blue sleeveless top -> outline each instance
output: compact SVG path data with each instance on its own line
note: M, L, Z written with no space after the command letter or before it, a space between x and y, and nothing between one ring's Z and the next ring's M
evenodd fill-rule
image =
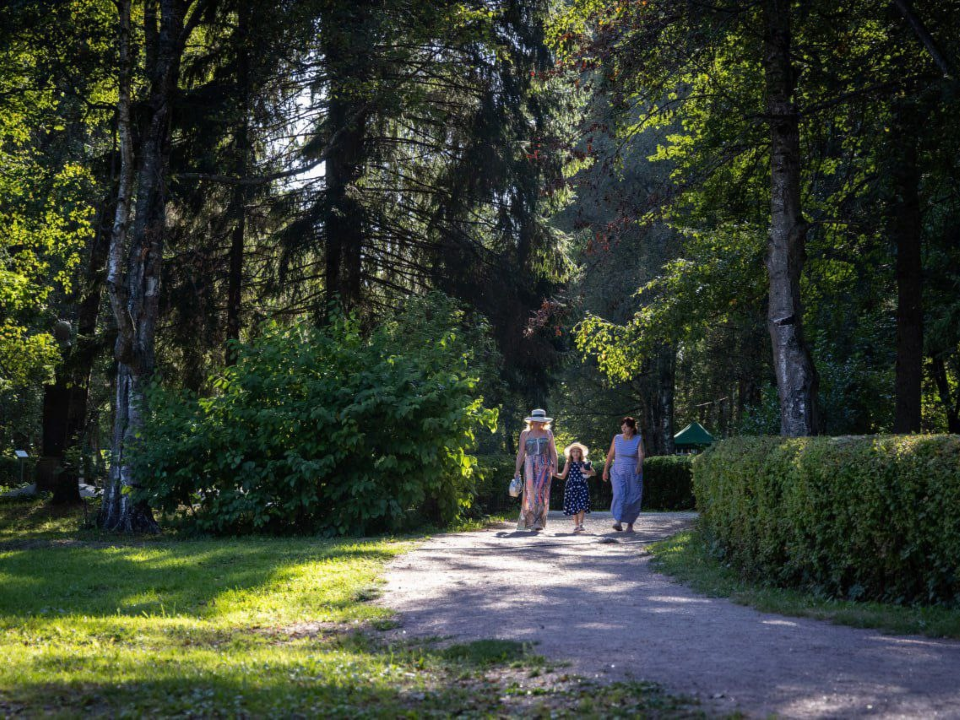
M626 440L622 434L615 436L615 463L622 461L631 461L635 464L639 456L639 448L641 441L641 435L638 431L630 440Z

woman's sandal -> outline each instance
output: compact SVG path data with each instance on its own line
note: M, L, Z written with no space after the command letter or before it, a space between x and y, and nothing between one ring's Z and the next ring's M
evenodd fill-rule
M623 526L619 523L615 523L612 527L615 531L620 532L624 531L623 530Z

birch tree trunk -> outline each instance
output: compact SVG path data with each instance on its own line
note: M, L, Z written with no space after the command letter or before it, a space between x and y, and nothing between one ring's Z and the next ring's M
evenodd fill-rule
M815 434L819 431L818 378L809 349L803 337L800 279L805 255L805 240L808 226L802 215L801 194L799 116L794 100L795 74L791 59L790 0L765 0L763 7L764 33L764 64L767 114L771 137L771 221L766 262L769 280L768 328L771 336L781 411L781 435L800 436Z
M139 139L139 158L135 158L132 131L130 85L132 55L130 44L130 0L119 0L120 26L119 51L120 58L119 131L121 150L121 176L108 267L107 285L118 331L115 353L118 364L110 474L99 517L101 528L126 532L154 532L159 529L148 506L131 496L130 491L140 486L130 466L129 451L143 425L146 388L155 369L155 335L159 312L160 278L165 227L166 182L170 147L170 105L177 83L180 61L187 34L183 21L183 4L178 0L162 0L146 3L144 17L146 71L150 89ZM131 227L131 209L135 192L136 208Z

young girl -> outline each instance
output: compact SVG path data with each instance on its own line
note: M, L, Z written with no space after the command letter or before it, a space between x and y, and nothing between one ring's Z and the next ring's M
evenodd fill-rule
M564 452L566 460L563 473L555 476L559 479L566 480L564 495L563 511L566 516L573 516L575 525L574 532L584 532L583 522L585 514L590 512L589 491L586 478L596 474L587 460L588 450L584 445L576 442L565 448Z

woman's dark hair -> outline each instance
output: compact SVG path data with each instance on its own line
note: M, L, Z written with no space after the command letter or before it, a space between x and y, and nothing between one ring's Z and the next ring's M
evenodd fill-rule
M625 424L634 430L636 430L636 422L634 418L630 416L627 416L622 419L620 423L621 425Z

